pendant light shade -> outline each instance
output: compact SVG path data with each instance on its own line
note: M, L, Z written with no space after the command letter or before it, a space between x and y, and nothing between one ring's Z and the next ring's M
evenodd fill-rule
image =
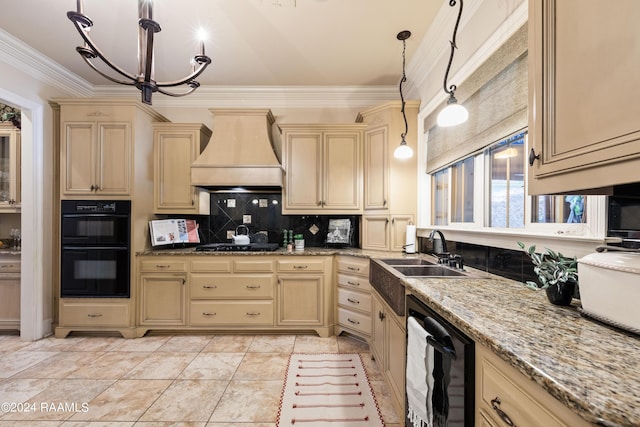
M462 13L463 5L463 0L453 0L449 1L450 6L454 7L457 1L459 1L460 5L459 11L453 33L452 40L450 41L451 51L449 60L444 78L444 90L449 96L446 107L438 114L437 120L438 126L447 127L458 125L467 121L468 117L468 112L465 107L457 103L455 96L456 85L447 86L447 82L455 51L457 49L456 40L456 36Z
M437 120L438 126L444 127L448 127L457 125L466 122L468 118L468 113L467 109L463 106L457 103L455 96L451 92L447 105L438 115Z
M405 111L405 102L402 90L403 83L406 82L405 67L405 61L406 41L411 35L410 31L405 30L397 34L397 39L403 41L402 66L402 77L400 81L399 88L400 96L402 104L401 105L401 110L405 125L404 133L401 134L401 141L399 147L396 148L394 152L394 157L398 159L407 159L413 157L413 151L410 146L407 145L405 138L408 131L408 124Z

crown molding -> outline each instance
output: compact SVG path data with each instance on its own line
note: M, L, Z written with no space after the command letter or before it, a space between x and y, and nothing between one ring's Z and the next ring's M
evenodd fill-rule
M156 94L153 100L154 106L178 108L228 108L232 107L259 108L267 107L272 108L367 108L373 105L397 99L398 95L396 86L202 86L186 97L173 97ZM103 85L105 86L94 86L94 96L111 97L125 97L138 96L139 92L131 87Z
M237 107L258 108L267 106L271 108L364 108L398 98L396 86L201 86L197 91L186 97L172 97L156 94L154 101L155 106L183 108L212 108ZM67 97L91 97L130 98L139 94L138 90L128 86L112 85L93 85L0 28L0 60L34 78L61 91Z
M72 96L77 96L81 97L92 96L93 92L93 88L91 84L68 70L42 53L34 49L0 28L0 60L46 84L56 88Z

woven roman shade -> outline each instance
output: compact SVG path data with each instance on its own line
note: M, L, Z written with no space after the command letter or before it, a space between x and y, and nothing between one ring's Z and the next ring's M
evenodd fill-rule
M424 119L424 129L428 129L427 148L427 173L432 173L461 159L480 151L489 145L519 130L526 128L528 123L528 76L527 53L527 24L519 29L465 81L457 89L456 96L469 112L469 121L458 126L447 128L438 127L436 123L437 114L444 106L445 102Z

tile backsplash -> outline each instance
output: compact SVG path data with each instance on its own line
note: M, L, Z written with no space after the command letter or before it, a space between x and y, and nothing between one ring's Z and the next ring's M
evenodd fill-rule
M359 240L359 216L321 215L282 215L281 210L282 195L278 192L253 193L213 192L210 195L210 216L187 217L196 220L200 227L200 235L203 243L227 243L231 242L230 234L234 234L238 226L245 224L249 229L250 235L263 234L272 243L283 244L283 230L293 230L293 234L303 234L306 247L326 247L326 238L330 219L350 219L351 226L350 246L357 247ZM186 218L184 214L175 217ZM242 229L241 234L246 233Z

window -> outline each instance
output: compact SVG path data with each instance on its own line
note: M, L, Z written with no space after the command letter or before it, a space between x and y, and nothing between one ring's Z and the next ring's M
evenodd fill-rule
M531 223L582 223L586 222L586 196L580 195L552 196L547 195L543 196L531 196L532 202Z
M490 186L489 184L490 216L489 226L493 227L516 228L524 228L525 214L525 179L524 175L525 159L525 139L526 133L523 132L503 140L489 148L485 154L489 162Z
M600 235L600 225L591 225L587 222L588 200L590 200L592 218L601 216L593 209L601 209L602 200L582 195L550 195L528 196L526 189L526 175L528 166L526 160L527 131L521 131L490 146L481 152L459 161L431 175L431 208L432 226L451 226L457 229L474 230L496 228L526 230L545 233L583 235Z
M473 212L474 190L474 158L470 157L458 162L451 166L451 182L452 222L473 222L474 218Z
M433 176L433 188L432 192L433 196L432 207L433 205L432 213L433 211L432 220L434 225L448 225L449 195L448 187L449 175L449 169L447 168L437 172Z

